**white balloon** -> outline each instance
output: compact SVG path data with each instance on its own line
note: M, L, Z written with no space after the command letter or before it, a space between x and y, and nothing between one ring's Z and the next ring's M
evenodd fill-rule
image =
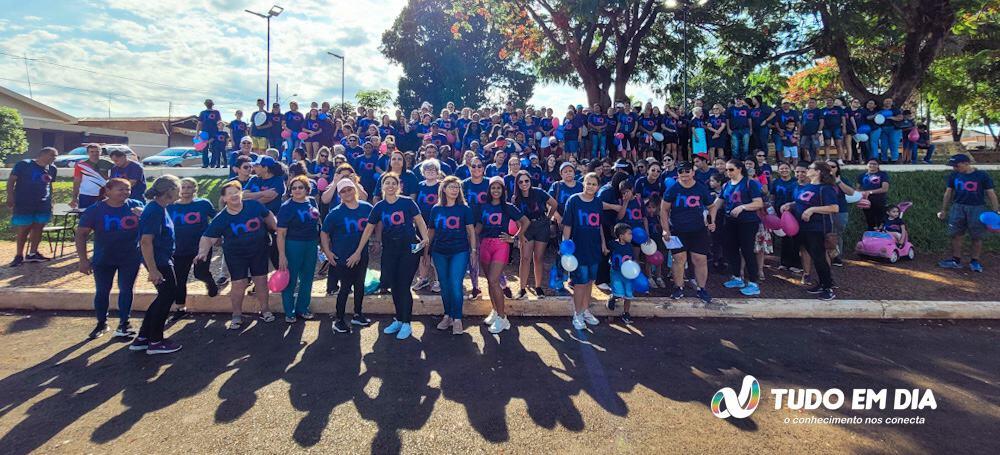
M781 229L776 230L772 231L774 235L775 235L779 237L785 237L786 235L786 233Z
M631 280L636 278L640 272L640 268L639 264L632 260L629 260L622 263L621 268L621 272L624 278Z
M541 140L540 145L542 148L546 148L550 146L550 138L548 137L543 137Z
M867 142L869 138L867 134L861 133L857 133L854 138L858 142Z
M879 125L880 125L884 124L885 120L886 120L884 115L880 114L876 114L874 117L874 122Z
M846 194L845 199L847 203L856 203L862 199L862 192L860 191L856 191L851 195L847 195Z
M540 132L535 132L535 139L537 140L541 140L542 138L542 133Z
M587 136L589 133L589 131L587 127L585 126L581 126L580 128L580 132L583 136Z
M564 270L571 272L575 271L578 267L578 260L572 255L563 255L561 258L561 264Z
M641 245L641 250L646 256L653 255L657 250L657 246L655 242L651 238Z
M261 111L259 111L253 115L253 121L255 125L259 127L265 123L266 123L267 119L267 114Z

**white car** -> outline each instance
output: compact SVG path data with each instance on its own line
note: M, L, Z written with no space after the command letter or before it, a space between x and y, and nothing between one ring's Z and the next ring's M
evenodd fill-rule
M60 154L56 158L53 164L57 167L68 168L73 168L77 162L86 160L88 158L86 146L79 146L64 154ZM111 151L118 150L124 151L129 160L137 161L137 156L127 145L119 144L101 144L101 156L107 158Z
M142 160L142 166L175 167L201 166L202 160L202 153L197 151L192 147L169 147L154 155L146 158Z

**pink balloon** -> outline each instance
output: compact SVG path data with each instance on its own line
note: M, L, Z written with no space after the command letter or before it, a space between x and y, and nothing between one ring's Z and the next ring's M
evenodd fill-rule
M327 188L329 184L327 180L326 179L322 177L318 179L316 183L318 191L323 191Z
M380 153L385 154L387 151L387 143L384 142L380 144L380 149L379 147Z
M782 220L777 216L772 214L768 214L763 218L763 223L766 229L771 230L777 230L782 228Z
M284 129L286 130L282 130L281 135L282 138L287 139L291 138L291 134L292 134L290 130Z
M624 134L619 132L620 133L616 133L614 137L620 140L624 138Z
M518 227L517 223L513 220L510 220L509 224L508 225L508 234L513 236L514 235L518 232Z
M289 283L289 274L287 270L276 270L271 276L268 281L268 287L270 291L275 293L283 291Z
M304 140L308 138L309 136L309 134L305 132L299 132L297 136L298 139L300 140Z
M912 128L909 133L908 138L910 142L916 142L920 139L920 135L918 129L916 128Z
M656 266L663 264L664 260L664 256L660 251L656 251L651 255L647 256L647 260L649 264Z
M560 123L559 119L557 117L553 117L552 122L553 129L554 128L558 128Z
M203 141L197 143L193 145L193 148L197 151L202 151L207 147L208 143L207 141Z
M789 236L795 236L799 231L799 223L797 219L795 214L791 211L787 211L782 214L781 219L781 229Z
M454 134L450 133L447 133L446 136L448 143L452 144L454 143L456 139Z

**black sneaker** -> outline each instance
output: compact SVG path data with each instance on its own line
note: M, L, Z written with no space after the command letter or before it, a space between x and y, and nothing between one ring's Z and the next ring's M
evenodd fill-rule
M518 294L514 298L515 300L519 300L523 299L527 297L527 291L523 288L521 289L520 289Z
M806 290L809 294L821 294L824 290L820 285L816 285Z
M147 350L150 344L148 340L144 338L135 338L129 347L129 350L134 351L143 351Z
M88 339L95 339L100 337L109 330L106 323L101 323L99 322L93 331L89 333Z
M29 263L33 263L46 262L51 260L51 259L37 252L30 254L24 258L24 262Z
M229 281L229 280L228 276L222 275L224 276L219 277L216 281L217 286L221 287L226 285Z
M13 268L21 266L24 262L24 258L21 256L15 256L13 260L7 265L8 267Z
M479 289L473 289L470 294L469 300L475 300L479 298L482 294L482 291Z
M833 266L840 267L844 267L844 262L839 256L832 259L831 263Z
M114 334L114 337L121 337L132 338L136 336L136 331L132 330L128 322L126 322L119 325Z
M183 346L169 339L165 339L159 342L149 343L145 353L148 355L167 354L179 351Z
M189 313L186 311L186 307L181 307L176 310L170 317L168 322L174 322L178 321L187 317Z
M503 293L505 297L509 299L513 299L513 295L512 292L509 287L507 288L503 288Z
M206 285L207 289L207 295L211 298L218 296L220 290L218 284L213 281L211 281Z
M355 314L351 320L351 324L361 326L367 326L371 324L371 320L363 314Z
M622 314L621 319L622 322L627 325L632 325L633 321L629 313L628 314L627 312Z
M615 297L610 298L607 303L607 308L612 311L614 311L616 307L616 302L617 298Z
M828 301L833 300L836 296L832 289L823 289L819 294L819 299L824 301Z
M543 288L539 286L540 287L535 287L533 290L536 296L539 297L544 297L545 295L544 290Z
M339 287L336 286L332 288L327 290L326 295L329 296L333 296L338 294L339 292Z
M677 286L673 292L672 291L671 297L672 299L677 300L678 300L684 297L684 292L682 288L678 287Z
M349 333L351 330L350 325L341 319L337 319L332 326L333 330L338 333Z

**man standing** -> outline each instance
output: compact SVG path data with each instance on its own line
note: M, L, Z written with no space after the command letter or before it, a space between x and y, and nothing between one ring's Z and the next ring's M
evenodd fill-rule
M254 151L259 153L265 151L269 146L268 138L270 134L271 123L269 114L266 110L266 102L262 99L257 99L257 111L251 117L251 134ZM258 125L259 117L264 119L262 124ZM230 161L230 165L234 164Z
M8 267L18 267L24 262L43 262L51 260L38 252L43 228L50 220L52 215L52 182L56 179L57 169L52 163L58 153L55 148L45 146L34 160L26 159L17 163L12 170L8 179L6 204L12 211L11 225L15 228L17 248L14 258ZM25 257L23 252L30 235L29 254Z
M200 132L207 132L210 139L213 138L218 131L218 125L221 120L221 115L218 111L213 109L214 104L211 99L206 99L204 103L206 109L199 113L196 129Z
M273 103L271 113L269 119L270 126L268 136L270 147L278 150L280 154L284 140L282 137L282 129L284 118L284 114L281 112L280 103Z
M235 119L229 123L230 132L230 136L234 144L239 144L242 139L247 133L247 123L242 120L243 113L240 109L235 112Z
M800 153L802 153L802 158L810 161L816 161L818 151L821 144L821 136L820 131L822 116L822 111L817 108L817 100L813 98L808 101L807 108L802 112L800 128Z
M943 260L937 264L942 268L961 269L961 258L964 234L968 233L972 244L971 258L969 266L972 271L981 273L983 269L979 261L986 227L980 220L980 215L986 211L986 199L988 198L993 211L1000 212L1000 208L993 181L989 174L973 167L968 156L964 154L956 154L949 159L948 164L953 167L953 171L946 179L947 186L943 199L941 211L937 214L939 219L948 221L948 233L951 239L952 258Z
M126 154L122 151L117 149L111 152L109 156L114 164L111 168L109 174L109 178L122 178L128 180L131 185L130 199L135 199L140 201L144 201L144 195L146 188L146 184L142 165L134 161L129 160Z
M78 162L74 165L72 198L69 204L74 208L85 209L102 199L102 191L113 163L101 157L101 147L97 144L91 143L86 146L88 159Z

